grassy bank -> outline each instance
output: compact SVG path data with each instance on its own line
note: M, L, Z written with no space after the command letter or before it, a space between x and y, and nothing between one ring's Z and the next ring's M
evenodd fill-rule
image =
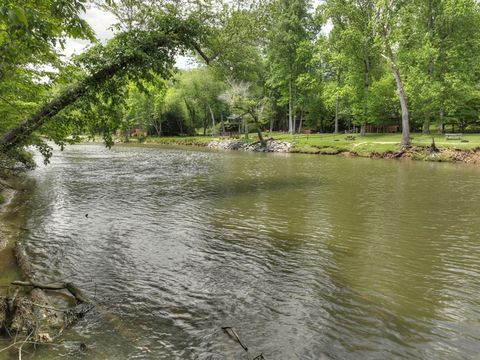
M266 138L294 143L290 152L296 153L319 154L333 155L338 154L346 154L363 157L380 157L384 158L395 157L408 157L417 160L446 161L459 161L480 163L480 134L471 134L463 135L461 139L447 140L445 136L440 134L428 135L417 133L412 134L412 148L407 152L399 153L400 147L401 134L367 134L363 136L356 134L349 135L341 134L293 134L277 133L265 134ZM144 143L149 144L193 146L207 146L212 140L218 140L222 138L209 136L169 137L152 137L145 138ZM432 136L435 140L435 145L441 151L433 156L427 149L432 143ZM241 141L252 142L259 140L254 134L250 134L248 141L242 137Z
M295 142L294 151L304 153L327 153L351 152L361 156L371 156L375 154L380 154L391 153L399 151L401 138L401 134L367 134L363 137L358 134L351 134L355 138L347 140L347 135L343 134L313 134L309 135L305 134L295 135L274 133L272 137L279 140L291 141ZM463 142L460 140L446 140L445 136L438 134L434 135L412 134L412 146L420 148L430 146L432 142L432 136L434 137L436 146L440 149L460 149L465 150L474 149L480 147L480 134L464 135L461 139L469 142Z

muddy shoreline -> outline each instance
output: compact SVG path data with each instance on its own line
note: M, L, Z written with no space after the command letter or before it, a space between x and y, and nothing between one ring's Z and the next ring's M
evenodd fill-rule
M9 342L2 347L0 351L8 351L21 359L21 352L40 344L51 343L78 319L93 308L93 304L89 300L74 284L61 282L45 283L38 279L32 266L26 250L20 239L21 232L26 230L24 226L25 218L20 215L19 211L25 201L30 195L30 189L25 180L11 179L4 183L5 187L1 191L4 201L0 207L0 267L2 275L0 283L0 337Z

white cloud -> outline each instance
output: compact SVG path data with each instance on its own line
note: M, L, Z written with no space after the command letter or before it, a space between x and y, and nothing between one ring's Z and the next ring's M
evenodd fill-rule
M116 22L116 18L110 13L102 10L96 7L91 7L86 10L86 12L80 16L90 24L100 42L105 43L111 38L113 37L114 33L111 27ZM88 41L68 38L66 41L65 47L61 53L68 58L75 54L80 54L92 44Z
M87 21L94 31L99 41L104 44L115 35L112 29L112 25L116 23L117 20L114 15L101 9L92 6L85 11L87 12L81 16ZM80 54L88 48L92 44L89 42L84 40L72 39L71 38L66 41L65 47L61 54L68 58L75 54ZM181 69L189 69L198 67L198 65L192 57L178 56L176 59L176 66Z
M176 58L176 66L177 68L186 70L187 69L191 69L199 67L200 65L195 59L189 56L185 56L179 55Z

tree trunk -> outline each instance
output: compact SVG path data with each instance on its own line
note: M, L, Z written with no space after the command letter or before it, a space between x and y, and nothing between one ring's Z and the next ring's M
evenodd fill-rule
M444 134L445 130L444 123L444 113L443 108L441 108L440 113L439 128L439 132L442 134Z
M158 121L156 129L157 133L158 136L162 136L162 120L161 113L158 118Z
M130 59L126 59L122 62L108 66L83 80L72 87L61 93L58 97L42 106L38 111L31 116L3 135L0 140L0 145L5 152L14 148L14 147L24 145L27 137L37 130L49 119L56 115L66 107L72 104L81 97L85 95L90 89L98 87L117 73L127 68L130 62L134 62L134 58Z
M196 123L196 115L195 108L189 104L187 100L184 97L184 102L186 106L191 119L191 123L194 124Z
M422 134L426 134L424 135L430 134L430 119L428 114L424 121L422 127Z
M216 127L214 114L210 105L208 103L208 107L211 115L212 121L212 135L213 137L216 133Z
M334 133L337 134L339 133L339 99L338 95L336 99L335 110L335 124Z
M266 144L266 143L263 137L260 125L259 120L257 116L253 116L254 121L257 128L257 132L259 140L262 146L265 146Z
M428 14L427 25L428 33L431 43L433 43L433 37L434 39L433 33L434 29L433 14L433 4L432 0L428 0ZM430 124L432 116L431 115L431 111L428 111L424 120L422 127L422 134L430 134ZM432 84L433 81L433 65L434 65L432 56L430 56L428 63L428 71L429 79ZM432 100L431 97L428 100L429 105Z
M393 65L393 69L394 75L396 81L399 98L401 106L402 116L402 134L401 147L408 147L411 145L410 136L409 115L407 102L405 93L404 89L399 70L396 65Z
M128 143L130 138L131 132L131 127L129 121L127 124L126 138L126 142Z
M339 133L339 112L340 102L340 98L337 93L335 104L335 110L334 129L334 133L337 134ZM341 80L341 70L339 70L337 74L337 91L340 86Z
M26 145L28 137L42 126L45 122L53 117L66 107L74 103L88 92L94 92L101 85L116 75L128 73L134 67L140 65L144 65L144 55L138 56L138 50L135 54L129 57L121 57L119 62L107 66L103 68L74 85L49 102L43 105L39 110L9 131L4 134L0 139L0 146L3 151L8 151L16 147ZM210 60L199 47L192 38L187 37L176 29L170 29L168 33L173 36L160 35L162 36L154 41L153 47L151 42L147 44L139 44L139 50L147 54L163 47L170 52L179 46L194 49L203 58L208 65ZM168 65L164 70L165 75L168 71ZM185 29L181 26L180 30Z
M361 124L360 133L361 136L365 136L366 132L366 124L365 122Z
M384 36L385 47L387 52L391 67L396 83L397 87L397 91L401 107L402 117L402 133L401 148L403 149L411 146L411 142L410 137L409 114L406 96L399 68L398 67L395 56L386 37Z
M364 95L363 116L364 118L361 127L361 136L365 136L366 132L366 127L368 119L368 109L369 87L370 65L370 60L368 56L367 57L364 61L365 70L364 79Z
M272 116L270 120L269 132L272 133L273 131L274 120Z
M225 133L225 129L223 117L223 113L221 113L221 121L222 135L226 134Z
M145 109L147 118L147 123L146 127L145 124L142 124L141 128L144 133L145 131L148 133L151 127L154 122L153 117L153 113L151 107L151 95L146 95Z
M301 134L303 123L303 107L300 112L300 120L299 124L298 133Z
M293 128L293 110L292 91L292 82L290 77L289 84L289 104L288 102L289 109L288 122L289 120L288 126L290 135L291 133L292 135L294 131Z

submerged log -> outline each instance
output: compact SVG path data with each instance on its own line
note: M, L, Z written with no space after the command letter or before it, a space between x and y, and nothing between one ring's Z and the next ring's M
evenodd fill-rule
M44 284L33 280L31 281L12 281L12 285L27 287L32 287L36 289L49 290L68 290L72 296L76 299L77 303L81 304L82 303L89 303L91 302L86 295L84 295L82 291L77 287L71 283Z

